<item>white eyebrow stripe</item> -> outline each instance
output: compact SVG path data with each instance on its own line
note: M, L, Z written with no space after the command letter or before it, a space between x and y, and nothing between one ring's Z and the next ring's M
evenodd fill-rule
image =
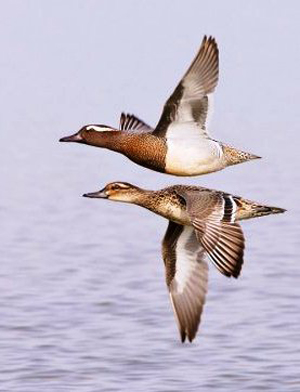
M88 130L94 130L98 132L109 131L112 129L108 127L102 127L94 125L90 125L85 128Z
M130 187L126 184L117 182L114 184L117 185L121 188L123 189L127 189Z

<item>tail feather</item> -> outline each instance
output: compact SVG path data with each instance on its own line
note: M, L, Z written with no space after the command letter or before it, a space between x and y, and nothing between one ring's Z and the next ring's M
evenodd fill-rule
M283 213L287 210L279 207L266 206L256 205L258 206L254 206L255 217L256 216L262 216L272 214Z
M234 148L228 145L222 143L223 152L224 154L224 158L226 159L227 165L233 165L255 159L260 159L261 157L257 155L243 151Z
M238 207L237 220L242 220L254 218L268 215L273 214L284 213L286 210L282 208L271 206L262 205L249 200L237 197L233 197Z

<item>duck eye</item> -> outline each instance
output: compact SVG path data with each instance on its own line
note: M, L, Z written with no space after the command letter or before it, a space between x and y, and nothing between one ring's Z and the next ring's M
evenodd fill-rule
M112 190L118 190L122 188L118 185L116 184L115 184L112 186Z

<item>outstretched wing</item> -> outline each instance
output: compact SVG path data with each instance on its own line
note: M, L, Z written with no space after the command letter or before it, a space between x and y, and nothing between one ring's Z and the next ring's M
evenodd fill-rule
M203 190L202 192L189 190L182 190L178 193L185 199L187 206L187 211L190 216L192 224L196 232L196 236L208 254L209 258L222 274L229 276L238 277L242 268L245 242L244 235L239 224L235 222L235 214L237 206L232 196L218 191L209 191Z
M134 115L122 113L120 119L120 124L119 129L123 131L133 132L140 133L145 133L152 132L154 128L152 128L144 122L135 116Z
M154 132L154 134L161 137L165 137L167 133L172 132L169 126L172 122L183 123L190 122L194 122L198 125L199 131L204 133L207 128L209 118L212 113L212 95L218 82L219 72L219 54L217 44L214 38L204 36L200 49L193 62L173 93L165 104L162 115Z
M181 337L183 343L187 335L190 342L194 339L198 329L204 304L207 290L208 272L204 249L198 241L195 234L195 230L189 226L183 226L170 221L163 241L162 250L166 273L166 281L169 291L171 301Z

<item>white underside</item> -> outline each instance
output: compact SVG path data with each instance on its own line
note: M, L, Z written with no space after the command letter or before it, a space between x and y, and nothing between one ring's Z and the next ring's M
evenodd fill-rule
M184 229L178 239L176 249L176 273L175 278L178 285L178 292L182 293L186 286L187 282L188 282L197 262L196 259L197 253L193 253L189 252L186 248L186 244L190 238L191 235L194 229L192 227L184 226Z
M223 152L219 143L209 139L205 133L193 122L184 123L177 124L175 123L170 124L169 128L166 135L167 141L166 170L167 173L179 175L196 175L203 174L219 170L224 167L222 158Z

